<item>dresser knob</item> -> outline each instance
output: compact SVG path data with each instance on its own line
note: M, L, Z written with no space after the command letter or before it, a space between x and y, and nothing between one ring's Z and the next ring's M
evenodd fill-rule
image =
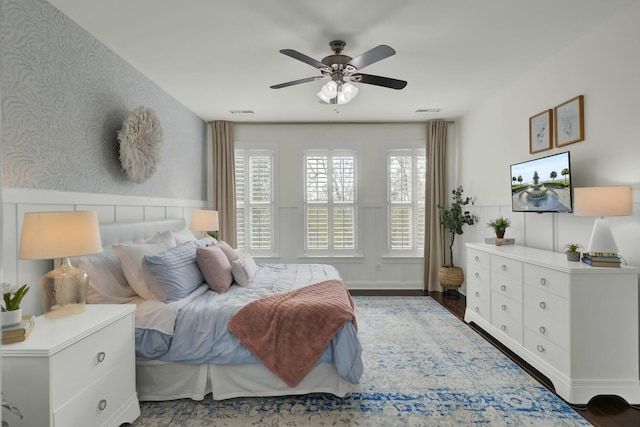
M480 310L479 307L475 307L475 309L474 309L476 313L479 313Z
M506 285L501 285L501 289L502 291L506 291Z
M507 306L506 305L502 305L501 308L504 312L505 311L507 310Z
M546 303L544 302L540 302L539 305L541 309L546 309Z
M537 345L537 347L536 347L539 352L544 352L545 350L543 346L541 345Z
M476 272L475 275L476 279L477 278L479 277L479 273Z
M547 282L546 284L546 280L545 278L541 278L540 280L540 284L544 286L546 286Z
M101 399L99 402L99 408L102 412L103 411L106 409L107 405L107 400L105 399Z
M506 271L507 270L507 266L503 264L501 267L502 272L503 271Z
M97 355L97 359L99 363L103 362L104 361L106 356L105 352L99 352Z
M501 325L501 329L502 331L506 331L507 328L506 325Z
M546 334L546 328L542 326L539 329L540 333L542 334Z
M479 297L480 294L479 291L476 291L475 294L476 297Z
M479 261L479 257L477 256L475 256L475 260L476 262Z

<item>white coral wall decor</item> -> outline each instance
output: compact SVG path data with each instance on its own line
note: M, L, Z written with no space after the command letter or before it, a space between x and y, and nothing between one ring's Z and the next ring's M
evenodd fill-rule
M160 159L163 132L155 112L150 108L141 106L131 112L123 123L123 127L118 133L121 166L128 177L135 182L139 184L144 182L155 173Z

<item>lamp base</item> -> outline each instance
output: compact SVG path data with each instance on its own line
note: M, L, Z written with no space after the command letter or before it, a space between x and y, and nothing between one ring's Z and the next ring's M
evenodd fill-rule
M85 307L88 287L88 275L83 271L72 266L68 257L62 259L61 265L57 268L42 276L39 283L43 312L46 318L58 318L81 313L85 311Z

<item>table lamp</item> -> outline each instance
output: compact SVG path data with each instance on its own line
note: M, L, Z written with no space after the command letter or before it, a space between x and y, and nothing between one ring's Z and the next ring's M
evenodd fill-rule
M193 210L192 213L190 225L190 229L193 230L202 231L198 238L202 238L209 237L208 231L219 231L218 211L208 210Z
M43 312L45 317L54 318L62 317L83 312L85 308L88 284L88 276L85 272L72 266L69 257L84 255L100 252L102 247L96 211L69 211L67 212L33 212L25 213L23 223L19 257L23 259L51 259L62 258L60 265L55 269L42 276L39 283Z
M603 217L612 216L627 216L632 214L632 186L609 186L607 187L596 187L574 188L574 214L580 216L598 216L601 218L596 219L587 250L590 254L594 252L616 254L619 252L608 221Z

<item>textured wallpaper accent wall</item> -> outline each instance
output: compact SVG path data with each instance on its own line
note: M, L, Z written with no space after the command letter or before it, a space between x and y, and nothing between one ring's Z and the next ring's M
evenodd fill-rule
M44 0L0 0L0 87L2 115L3 183L4 187L46 189L66 191L206 200L206 123L66 16ZM154 108L164 130L161 162L155 175L141 185L127 179L120 167L117 134L129 112L140 105Z

